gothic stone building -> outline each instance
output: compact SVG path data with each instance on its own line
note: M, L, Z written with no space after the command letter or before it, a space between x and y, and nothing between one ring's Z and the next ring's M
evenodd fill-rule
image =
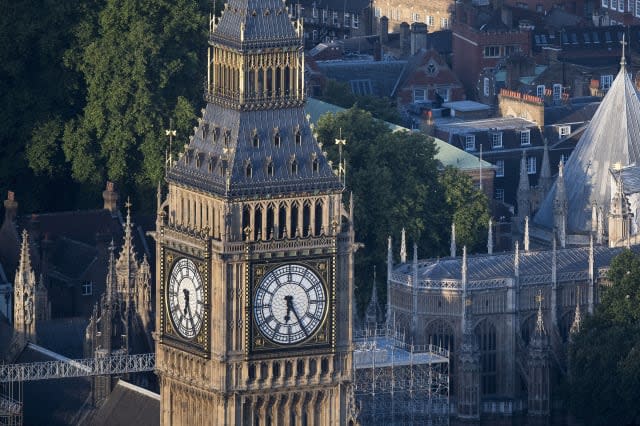
M352 214L342 204L342 186L312 134L304 110L303 28L300 20L293 25L281 0L230 0L220 18L213 22L209 40L206 98L207 106L179 161L171 160L167 171L168 195L159 201L156 232L157 276L157 371L160 380L161 424L186 425L251 425L288 424L345 425L353 418L349 398L352 376L351 346L354 236Z

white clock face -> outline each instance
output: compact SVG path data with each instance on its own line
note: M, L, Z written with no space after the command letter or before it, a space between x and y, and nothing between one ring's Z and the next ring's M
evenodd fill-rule
M312 336L323 322L327 309L327 296L325 288L320 279L311 269L299 264L290 264L278 267L265 275L257 288L254 298L253 309L256 325L264 336L274 343L282 345L296 344L305 340Z
M170 315L175 328L182 337L189 339L194 338L199 332L203 324L204 298L203 281L196 265L192 260L185 258L181 258L173 266L169 280L167 298Z

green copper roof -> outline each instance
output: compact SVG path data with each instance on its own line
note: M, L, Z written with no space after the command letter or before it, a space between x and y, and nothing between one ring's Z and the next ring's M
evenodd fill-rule
M434 139L437 149L436 159L440 161L445 166L452 166L461 170L467 170L478 169L480 166L479 158L456 147L444 141L434 137ZM309 117L309 121L315 125L322 114L327 113L338 113L346 110L344 108L312 98L308 98L305 108L306 113ZM411 131L410 129L387 122L387 124L392 131ZM492 164L483 160L482 163L482 168L487 169L495 168Z

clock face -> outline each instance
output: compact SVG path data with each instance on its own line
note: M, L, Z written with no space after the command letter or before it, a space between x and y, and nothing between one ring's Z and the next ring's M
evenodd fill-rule
M167 297L169 310L171 319L175 328L181 336L187 339L192 339L198 334L203 324L204 296L203 281L196 265L192 260L185 258L181 258L173 266L169 280Z
M281 345L289 345L299 343L311 337L321 325L326 315L327 309L327 294L324 286L317 274L307 267L299 264L289 264L280 266L265 275L257 287L254 298L253 309L254 316L257 327L265 337L274 343Z

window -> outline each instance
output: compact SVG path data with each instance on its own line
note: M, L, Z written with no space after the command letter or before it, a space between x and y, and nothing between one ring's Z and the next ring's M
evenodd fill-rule
M465 140L465 150L468 151L475 151L476 147L475 146L475 135L466 135Z
M277 130L274 134L274 146L279 147L281 143L281 137L279 132Z
M427 16L425 22L428 26L433 26L434 24L434 17L432 16Z
M88 296L92 295L92 289L93 285L91 281L86 281L82 283L82 295L84 296Z
M449 22L448 18L441 18L441 28L444 29L448 29L449 27Z
M437 94L442 98L443 102L447 102L451 99L449 99L450 90L447 88L437 88L436 91Z
M485 77L483 81L483 92L485 97L488 97L490 94L490 79L486 77Z
M610 0L610 8L615 10L616 8L617 10L617 1L619 0Z
M351 16L349 13L345 13L344 16L344 26L345 28L349 28L351 25Z
M258 148L259 146L259 136L255 132L253 136L252 139L252 144L254 148Z
M560 84L554 84L553 87L553 99L554 101L558 101L561 99L562 89L562 85Z
M245 176L249 178L252 177L252 167L250 163L247 163L245 169Z
M291 161L291 173L293 174L297 174L298 170L298 164L296 160L295 159Z
M479 345L480 355L481 379L481 395L494 395L497 391L497 336L496 327L487 320L483 320L475 329L475 334Z
M500 201L504 201L504 189L500 188L496 188L495 191L495 199Z
M322 23L325 24L327 23L328 11L326 10L322 10Z
M619 0L618 3L618 11L623 12L625 11L625 0Z
M416 13L412 13L412 22L420 22L420 14Z
M601 75L600 80L600 86L602 90L607 90L611 87L612 79L613 81L613 77L610 73L609 75Z
M274 166L272 161L269 161L267 165L267 175L269 176L273 176L274 174Z
M537 85L536 90L536 96L543 98L545 93L545 85Z
M560 160L562 163L564 165L568 159L568 155L564 154L561 154L560 159Z
M352 27L355 29L359 28L359 16L356 14L353 15L352 23Z
M502 148L503 146L502 136L502 132L495 132L491 134L492 146L492 148Z
M338 25L338 13L339 12L335 11L333 12L332 13L332 21L333 25Z
M312 9L312 17L316 19L318 18L318 10L315 6L315 4Z
M498 46L486 46L484 49L484 57L489 58L495 58L500 57L500 47Z
M319 169L319 163L317 158L313 158L312 161L312 169L313 173L318 173Z
M504 160L497 160L496 163L496 177L504 177Z
M559 134L560 138L567 136L571 133L571 126L560 126L559 129Z
M533 156L529 157L527 157L527 173L530 174L535 174L537 171L536 162L536 158Z
M608 8L609 4L608 5L608 0L602 0L602 7Z
M378 7L375 7L374 10L374 14L376 18L380 18L382 14L381 11L382 10Z
M426 94L424 89L414 89L413 93L414 99L413 101L415 102L419 102L427 100L426 99Z
M530 143L530 130L528 129L526 130L522 130L520 133L520 141L521 145L529 145Z
M636 17L640 17L640 0L636 0L635 5L635 15Z
M318 38L318 31L316 30L312 30L312 40L313 42L317 42Z
M427 66L426 73L427 71L427 74L432 76L436 74L437 69L435 64L432 62L430 62Z
M302 137L300 129L295 132L295 141L296 145L301 145L302 141Z

